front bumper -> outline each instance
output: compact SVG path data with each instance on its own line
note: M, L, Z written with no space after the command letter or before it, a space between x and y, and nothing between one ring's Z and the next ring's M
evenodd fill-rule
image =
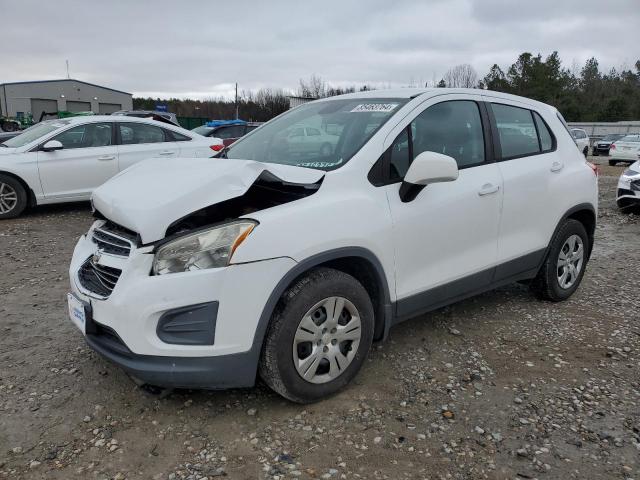
M154 255L149 247L134 248L127 258L102 253L99 260L100 265L122 271L108 298L100 298L81 286L78 273L87 260L99 250L89 231L76 245L70 268L71 291L78 298L90 306L91 315L86 327L86 341L96 351L144 382L156 385L176 387L221 388L248 386L254 383L259 353L255 341L262 312L277 282L296 264L291 258L279 258L213 269L156 276L150 274ZM184 344L163 342L158 333L158 322L170 312L194 306L217 303L212 341L207 344Z

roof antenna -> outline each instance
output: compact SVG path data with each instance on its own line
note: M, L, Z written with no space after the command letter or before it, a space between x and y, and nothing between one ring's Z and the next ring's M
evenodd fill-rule
M70 78L69 71L69 62L67 58L66 63L67 80L68 79Z

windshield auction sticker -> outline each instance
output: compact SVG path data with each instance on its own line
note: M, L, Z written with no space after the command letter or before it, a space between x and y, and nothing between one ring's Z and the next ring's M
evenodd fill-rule
M351 112L376 112L387 113L392 111L399 105L396 103L370 103L368 104L361 104L352 109Z

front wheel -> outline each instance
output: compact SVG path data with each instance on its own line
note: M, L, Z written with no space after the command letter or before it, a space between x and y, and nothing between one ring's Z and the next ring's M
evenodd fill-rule
M28 201L27 193L21 183L14 178L10 176L0 174L0 220L14 218L20 215L26 208Z
M555 234L544 262L538 274L530 286L532 290L539 298L556 302L568 299L577 289L583 277L587 262L590 248L588 235L583 224L576 220L568 219Z
M289 400L300 403L310 403L336 393L350 382L359 371L371 347L374 330L374 313L371 300L366 290L355 278L343 272L327 268L319 268L298 279L284 294L272 318L263 348L259 369L260 376L273 390Z

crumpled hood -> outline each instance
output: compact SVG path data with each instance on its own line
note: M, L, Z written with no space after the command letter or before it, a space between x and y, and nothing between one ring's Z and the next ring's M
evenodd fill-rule
M324 175L323 171L306 168L244 160L209 158L174 158L170 159L151 159L138 163L117 175L94 191L92 198L94 208L110 220L139 234L145 244L164 238L167 228L176 221L198 210L244 194L265 170L287 183L309 184L318 182Z

